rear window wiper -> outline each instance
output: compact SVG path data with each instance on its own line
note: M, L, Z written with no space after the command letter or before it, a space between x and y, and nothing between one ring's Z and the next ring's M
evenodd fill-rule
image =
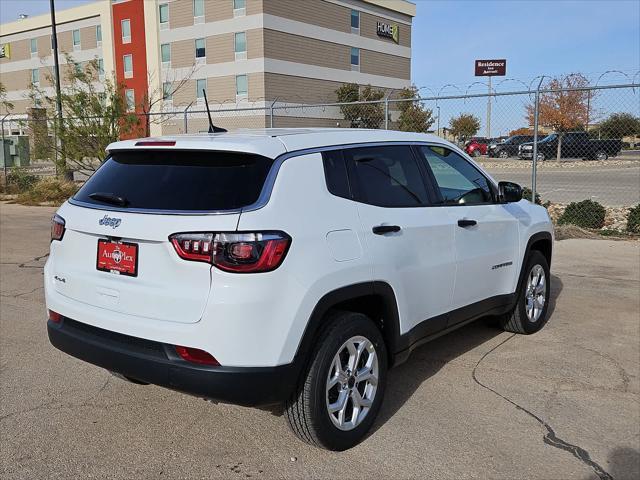
M129 201L125 198L112 193L98 192L94 192L89 195L90 198L101 202L118 206L122 207L126 207L129 205Z

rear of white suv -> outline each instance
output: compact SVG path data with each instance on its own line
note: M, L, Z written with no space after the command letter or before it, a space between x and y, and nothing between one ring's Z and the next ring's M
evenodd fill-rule
M53 219L51 253L45 269L45 294L49 312L48 333L54 347L135 382L156 384L209 399L251 406L283 404L290 426L302 440L337 451L355 445L368 433L383 400L387 368L404 361L415 346L486 314L504 315L505 329L532 334L545 324L552 237L547 211L521 199L521 191L516 184L496 184L457 148L434 137L396 132L344 130L295 131L194 136L119 142L111 147L107 160Z

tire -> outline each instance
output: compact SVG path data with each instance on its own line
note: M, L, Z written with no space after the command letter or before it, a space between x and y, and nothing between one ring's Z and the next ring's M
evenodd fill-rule
M509 153L507 151L503 150L502 150L498 153L498 157L502 159L506 159L509 158Z
M346 450L356 445L364 439L376 418L384 397L387 369L387 355L385 343L377 326L366 315L349 312L336 312L327 319L328 323L320 337L308 370L302 375L296 390L285 405L285 416L290 427L298 438L314 446L336 451ZM377 381L375 385L370 378L359 383L355 383L355 376L344 367L348 365L349 344L357 349L362 346L366 347L360 356L360 369L366 376L368 371L377 373ZM362 406L359 415L354 412L357 401L356 398L371 401L369 406ZM341 398L345 399L343 403L344 408L333 413L328 410L331 403L337 406L341 403ZM343 376L341 376L336 367L338 362L343 366ZM336 383L329 389L330 375ZM344 421L340 429L340 417Z
M471 156L475 158L476 157L480 156L481 154L479 150L477 149L476 149L472 151Z
M539 152L537 154L537 160L540 161L545 161L546 159L545 153Z
M604 151L598 151L595 155L594 159L600 161L605 161L609 158L608 154Z
M550 288L550 273L548 264L546 258L538 251L533 250L530 254L526 262L523 281L517 296L517 302L513 311L505 316L501 319L501 326L505 331L522 334L532 334L538 332L546 324L548 311ZM533 283L539 272L543 273L544 286L538 283ZM542 298L542 306L538 311L534 308L532 312L527 306L538 306ZM536 298L537 302L534 304L532 298ZM543 293L544 297L538 295ZM531 294L530 299L526 298ZM533 288L529 287L534 284Z

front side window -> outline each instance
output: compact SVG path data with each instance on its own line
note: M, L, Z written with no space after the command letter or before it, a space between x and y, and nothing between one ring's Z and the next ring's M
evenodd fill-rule
M123 60L125 77L129 76L129 77L133 75L133 68L132 55L128 54L123 56Z
M357 186L356 199L364 203L382 207L416 207L428 205L428 196L424 180L410 146L385 146L383 147L372 147L345 149L344 154L351 174L350 178L355 179Z
M135 109L135 94L133 89L126 89L125 92L126 107L128 112L134 111Z
M101 25L97 25L96 28L96 38L97 42L101 42L102 40L102 30Z
M420 148L426 164L432 173L441 197L439 203L446 205L476 204L489 203L493 202L492 190L486 177L469 162L461 156L446 148L433 146L425 146Z
M351 65L354 66L359 66L360 64L360 49L358 48L352 47L351 50Z
M121 21L122 37L122 42L125 43L130 43L131 39L131 31L130 20L126 19Z
M247 96L248 92L248 80L246 75L240 75L236 76L236 95L239 96Z
M239 33L235 33L235 53L239 53L246 52L246 36L245 32L237 32Z
M206 57L206 50L205 39L196 39L195 42L195 58L202 58Z
M36 54L38 50L37 41L35 38L30 40L30 53L32 54Z
M359 29L360 27L360 12L356 10L351 10L351 25L352 29Z
M160 24L165 24L169 22L169 8L168 4L160 4L159 7L159 18Z
M72 32L73 46L75 47L79 47L80 45L80 30L73 30Z
M205 93L207 87L207 83L206 79L197 79L196 82L196 96L199 100L204 98L204 91Z
M169 63L171 59L171 49L170 44L162 44L161 47L161 61L164 63Z
M193 16L196 17L200 17L204 16L204 0L193 0Z

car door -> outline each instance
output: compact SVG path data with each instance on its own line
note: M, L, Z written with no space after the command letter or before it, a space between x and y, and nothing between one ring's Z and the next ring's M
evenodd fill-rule
M450 310L455 276L454 230L446 211L429 207L431 199L427 186L425 173L409 145L392 145L344 149L344 154L355 199L357 203L362 228L361 232L372 267L372 280L389 283L395 292L400 318L400 333L404 334L419 326L413 333L423 336L446 327L446 313Z
M479 169L461 155L448 148L439 146L417 147L439 196L433 209L446 212L455 228L454 238L456 262L456 278L452 301L452 313L449 324L465 320L464 313L469 313L468 308L458 312L454 311L471 305L480 309L497 301L501 295L512 293L516 272L518 249L518 220L505 205L496 202L497 192L492 184Z

